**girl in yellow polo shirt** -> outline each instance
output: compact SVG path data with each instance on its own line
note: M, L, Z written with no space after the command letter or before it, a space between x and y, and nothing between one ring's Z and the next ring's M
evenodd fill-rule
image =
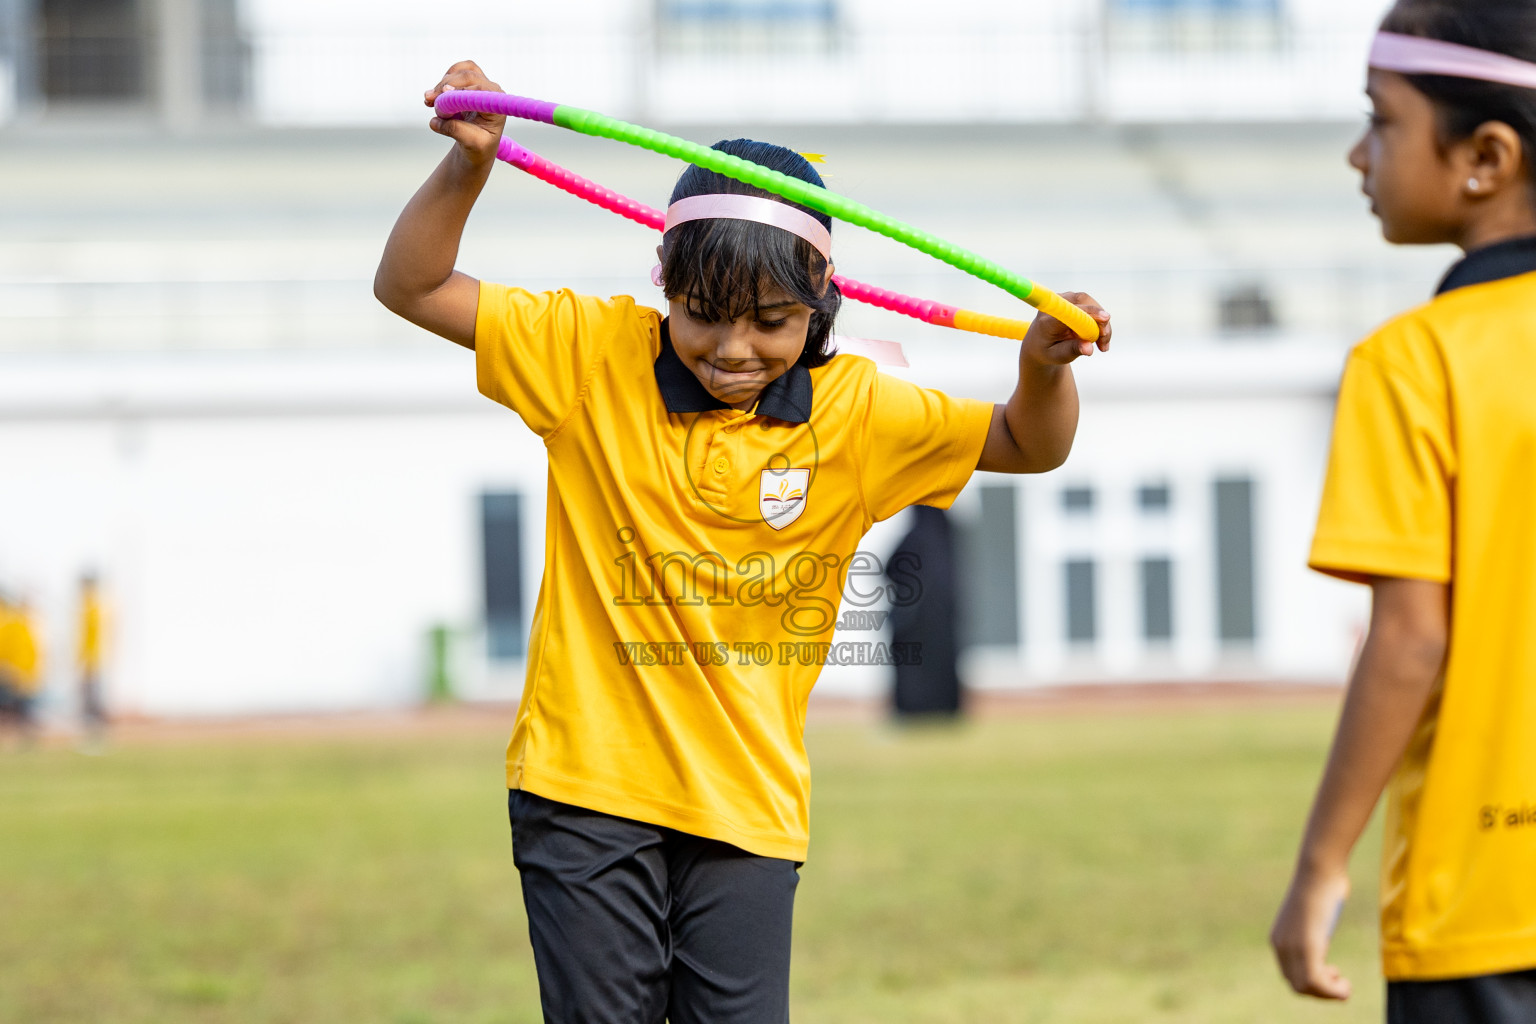
M42 684L41 650L31 608L25 598L14 603L0 594L0 727L7 720L13 721L22 743L27 746L35 742L38 730L36 718L36 703Z
M1536 1L1405 0L1390 11L1372 48L1367 92L1374 107L1369 128L1350 154L1387 240L1403 244L1456 243L1467 255L1445 276L1433 301L1386 324L1353 351L1341 384L1331 458L1309 564L1321 571L1373 587L1373 613L1289 889L1271 935L1284 975L1298 992L1329 999L1347 999L1351 984L1325 961L1332 924L1349 889L1347 857L1389 781L1382 870L1382 951L1390 1024L1536 1022L1536 204Z
M516 412L546 443L549 477L544 578L530 638L527 679L508 751L509 814L547 1022L782 1024L787 1019L790 921L798 868L807 853L809 774L802 736L806 698L826 659L898 660L912 651L835 651L830 643L845 578L879 572L859 561L856 546L870 525L912 504L949 505L974 470L1045 472L1066 458L1077 423L1077 400L1069 363L1094 350L1049 317L1038 318L1020 348L1017 391L1005 406L952 397L879 374L868 359L833 353L829 336L839 302L831 261L831 220L714 173L689 168L674 189L656 275L667 298L666 316L623 297L600 299L563 291L541 294L478 281L454 269L461 231L493 164L503 119L482 115L430 124L456 144L401 214L376 275L375 294L399 315L475 351L480 391ZM716 147L820 186L819 176L802 157L780 147L738 139ZM425 94L428 106L446 89L497 89L466 61ZM1100 348L1109 346L1108 316L1085 296L1071 297L1104 323Z

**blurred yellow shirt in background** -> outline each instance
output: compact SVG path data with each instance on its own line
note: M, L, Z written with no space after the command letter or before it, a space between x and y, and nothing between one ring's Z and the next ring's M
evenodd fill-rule
M758 855L804 861L808 839L809 769L802 739L806 701L825 660L899 657L874 639L830 645L845 577L866 594L885 586L877 559L855 552L869 525L915 503L948 507L975 469L993 413L991 403L954 398L878 373L869 359L841 355L814 371L795 367L765 390L756 413L719 407L670 349L661 315L625 297L603 300L562 292L537 294L484 282L480 289L476 342L479 389L516 412L545 441L549 465L544 576L533 621L525 688L508 751L507 784L551 799L726 842Z
M1468 976L1536 967L1536 273L1455 289L1388 323L1353 351L1342 381L1329 467L1309 564L1322 572L1361 582L1377 575L1452 583L1451 637L1446 671L1388 792L1382 887L1382 947L1385 975L1393 981Z
M42 687L42 652L36 628L31 616L21 609L5 607L0 609L0 678L6 679L22 696L35 696Z
M0 602L0 685L17 685L13 647L15 642L13 625L18 617L14 609L8 604Z
M94 588L82 595L80 609L77 662L83 674L97 675L101 670L104 623L104 612L100 596Z

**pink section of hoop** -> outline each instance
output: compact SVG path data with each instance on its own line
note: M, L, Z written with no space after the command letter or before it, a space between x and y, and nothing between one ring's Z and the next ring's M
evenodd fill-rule
M1486 81L1536 89L1536 64L1501 54L1449 42L1393 33L1381 32L1376 35L1370 52L1369 65L1374 68L1408 74L1429 74Z
M831 238L828 229L813 217L782 202L761 197L735 194L711 194L683 198L667 208L664 230L669 231L679 224L694 220L715 218L744 220L773 225L808 240L830 263Z

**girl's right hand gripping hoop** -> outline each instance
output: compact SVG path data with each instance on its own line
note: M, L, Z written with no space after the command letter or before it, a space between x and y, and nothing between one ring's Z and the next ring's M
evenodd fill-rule
M889 237L999 287L1067 325L1081 340L1096 341L1100 335L1098 323L1088 314L1050 290L977 255L831 191L734 156L689 141L589 111L510 94L478 90L451 90L437 97L436 113L444 117L469 111L498 114L547 123L592 136L623 142L686 161L754 186L804 206ZM1018 338L1012 331L1018 322L943 306L952 327ZM857 294L839 282L847 295L926 320L930 317L899 307L922 302L862 285L868 297ZM608 208L615 208L575 189L567 189ZM614 210L642 223L649 222L618 208ZM505 146L512 141L504 138L501 156L511 162ZM637 208L641 205L610 192L617 199ZM576 177L550 163L556 172Z

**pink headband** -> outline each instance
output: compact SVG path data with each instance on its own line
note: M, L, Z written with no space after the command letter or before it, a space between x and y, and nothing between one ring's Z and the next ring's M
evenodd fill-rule
M1374 68L1408 74L1427 74L1479 80L1536 89L1536 64L1505 55L1458 44L1420 37L1381 32L1376 35L1369 55L1369 65Z
M756 196L733 194L709 194L684 198L670 205L666 212L664 232L688 221L717 218L743 220L769 224L790 232L808 241L830 262L831 239L829 230L815 218L780 201Z

